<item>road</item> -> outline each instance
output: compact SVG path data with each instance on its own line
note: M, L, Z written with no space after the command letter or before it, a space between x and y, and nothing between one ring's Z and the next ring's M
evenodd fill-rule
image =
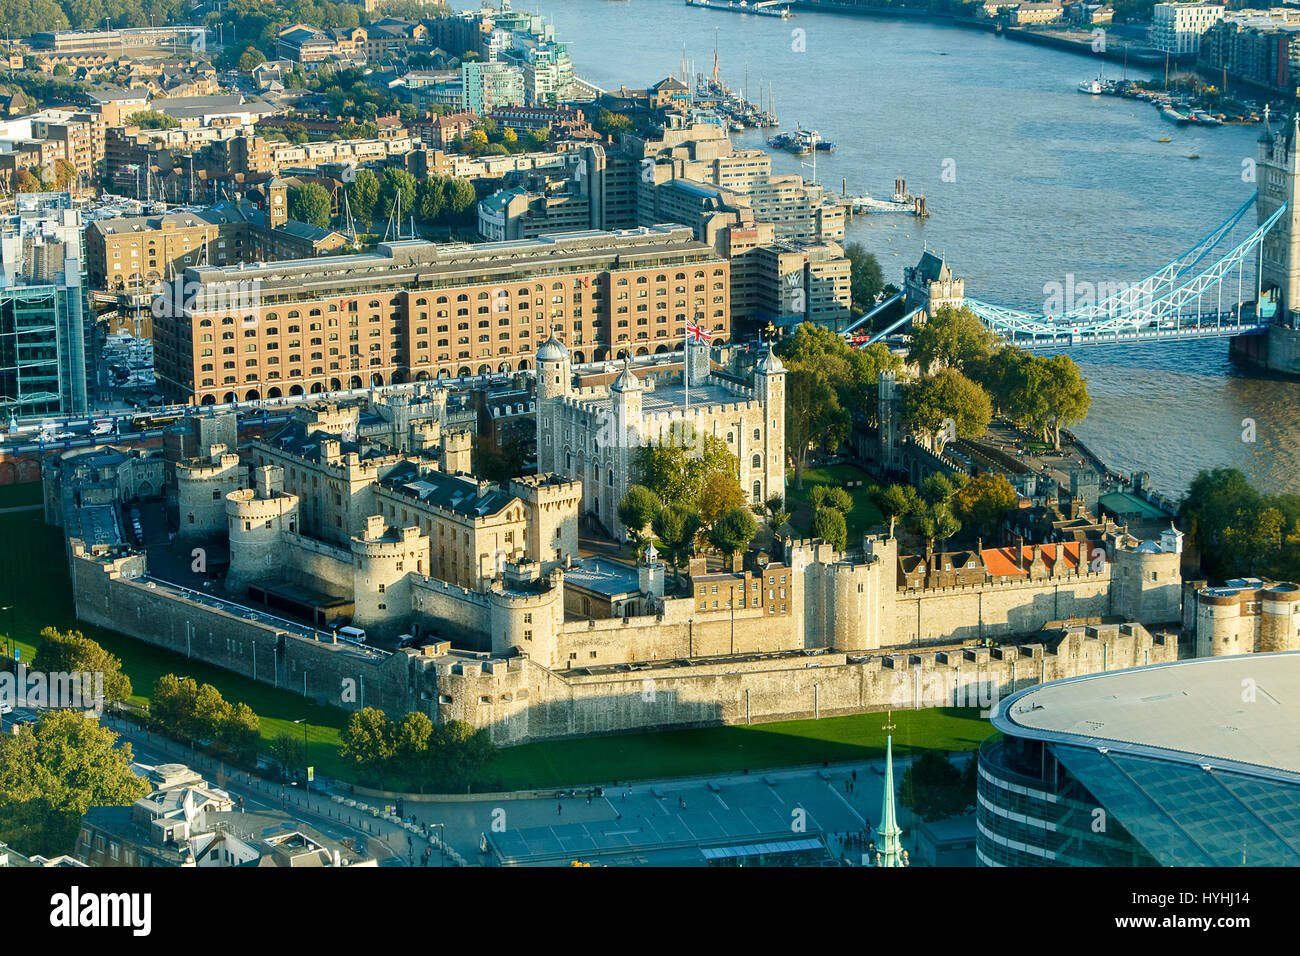
M244 809L285 811L333 840L355 842L360 838L365 844L367 853L376 858L381 866L411 866L411 854L415 854L415 864L420 864L427 841L413 839L408 843L409 834L390 822L373 817L363 811L335 803L326 796L302 792L297 786L274 783L192 751L188 747L147 732L120 718L105 713L102 719L104 725L119 735L119 744L124 741L131 743L133 759L143 764L182 763L203 774L206 780L236 798L242 798ZM0 732L10 732L15 721L38 718L39 714L32 709L20 707L0 717ZM440 853L434 847L431 863L438 866Z

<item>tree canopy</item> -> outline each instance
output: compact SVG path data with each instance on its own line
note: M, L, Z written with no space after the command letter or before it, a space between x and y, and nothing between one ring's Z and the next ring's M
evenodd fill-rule
M945 444L951 439L977 437L983 434L992 418L989 396L980 386L955 369L948 366L933 375L925 376L904 386L901 410L904 421L913 429L927 438L936 452L941 452Z
M149 783L131 771L132 749L129 744L114 746L119 736L75 710L46 711L34 727L19 727L17 734L0 734L0 842L9 843L27 854L55 855L73 852L82 817L91 806L128 806L149 792Z
M879 375L883 371L898 371L903 363L880 343L861 349L852 349L842 337L827 328L805 321L773 348L786 367L786 437L787 451L794 465L796 488L800 488L810 452L815 446L831 451L848 439L852 423L851 410L857 410L873 421Z
M289 214L292 219L322 228L329 228L331 221L331 199L328 190L318 183L308 183L300 186L291 187L288 192L289 204Z
M122 672L120 659L104 650L97 642L84 636L80 631L61 632L54 628L48 627L41 631L42 642L37 648L32 665L33 669L47 674L62 673L103 674L104 703L124 701L132 695L132 686L128 677Z

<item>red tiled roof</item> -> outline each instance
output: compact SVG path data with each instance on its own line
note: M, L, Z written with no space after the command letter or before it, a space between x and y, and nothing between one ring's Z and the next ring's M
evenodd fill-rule
M1017 567L1015 547L986 549L981 552L988 575L995 577L1011 577L1027 574L1027 569L1034 557L1034 546L1021 546L1020 551L1020 563ZM1065 569L1074 570L1080 565L1080 546L1078 542L1046 544L1039 546L1045 563L1049 570L1056 570L1057 560L1063 560Z

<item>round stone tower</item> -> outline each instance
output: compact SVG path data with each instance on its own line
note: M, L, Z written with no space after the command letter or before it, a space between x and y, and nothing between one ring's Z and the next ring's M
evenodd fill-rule
M351 539L354 572L354 608L352 624L383 636L399 633L411 614L410 575L427 573L429 554L429 539L416 528L388 529L381 514L368 517L363 533Z
M232 490L224 499L229 534L230 564L225 583L226 590L233 594L244 594L250 582L282 576L284 569L284 532L296 532L299 503L299 497L283 492L283 469L278 466L262 466L255 470L253 488Z
M1293 583L1278 583L1261 592L1261 611L1259 652L1287 651L1300 649L1300 596L1300 586Z
M503 657L526 655L549 669L560 666L559 638L563 630L563 572L557 568L551 572L537 590L507 588L497 585L488 594L492 654Z
M246 486L246 473L238 455L228 451L225 445L210 446L207 456L178 461L175 466L178 509L178 533L182 538L205 537L219 534L226 526L226 495Z

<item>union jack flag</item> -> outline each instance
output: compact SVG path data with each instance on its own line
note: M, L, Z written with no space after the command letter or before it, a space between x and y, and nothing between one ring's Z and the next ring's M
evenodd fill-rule
M710 342L713 336L712 332L701 325L693 322L687 321L686 328L687 335L697 341Z

